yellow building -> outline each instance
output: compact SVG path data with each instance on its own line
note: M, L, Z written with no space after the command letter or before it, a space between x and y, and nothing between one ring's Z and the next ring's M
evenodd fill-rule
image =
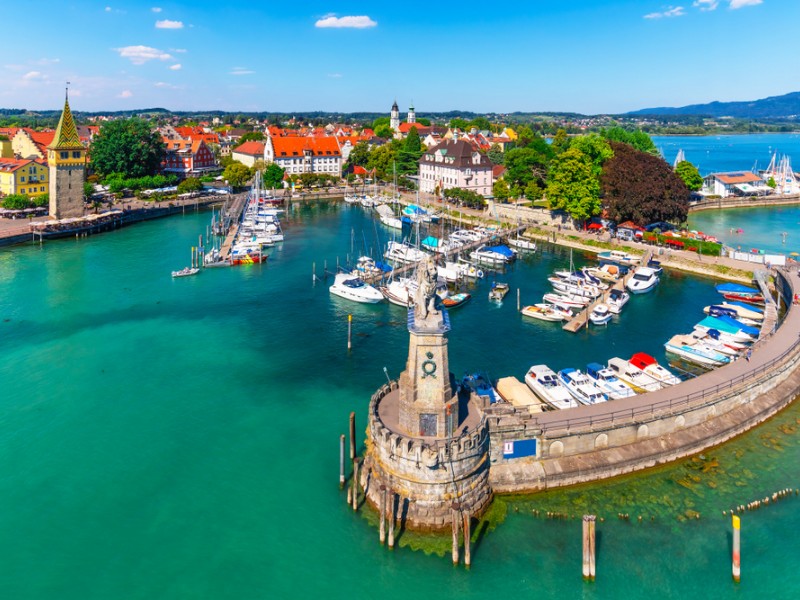
M5 158L0 158L0 195L22 194L31 197L38 196L48 191L49 186L48 167L45 162L27 159Z

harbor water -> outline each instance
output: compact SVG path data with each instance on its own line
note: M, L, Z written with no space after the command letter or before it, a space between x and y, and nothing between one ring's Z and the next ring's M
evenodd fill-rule
M730 582L730 518L722 512L787 487L798 487L800 409L794 406L747 435L697 458L622 479L525 497L497 499L488 528L476 532L471 571L451 566L447 540L401 532L394 552L379 546L375 516L367 509L352 513L338 487L338 439L352 410L363 441L368 401L374 390L404 369L408 339L404 309L391 305L360 306L331 296L322 271L385 242L392 235L360 208L333 201L292 207L283 221L287 241L271 250L267 264L204 270L198 276L173 279L169 273L189 264L190 249L209 222L209 213L172 217L97 236L0 250L0 587L4 597L18 599L270 598L415 596L464 599L511 596L555 598L627 598L794 597L800 594L797 566L800 553L800 498L793 496L742 516L742 584ZM644 350L666 363L662 344L674 333L688 332L716 296L712 280L669 271L654 292L634 297L609 326L568 334L559 325L524 319L516 310L517 288L523 305L541 301L550 271L570 264L568 251L547 246L507 271L476 284L471 303L451 312L450 365L456 375L483 369L493 378L513 375L521 379L530 365L544 362L556 370ZM597 582L585 585L581 578L581 513L598 514ZM509 282L511 291L501 305L488 303L491 279ZM347 314L353 314L353 350L347 351ZM574 254L574 263L587 263L590 257Z

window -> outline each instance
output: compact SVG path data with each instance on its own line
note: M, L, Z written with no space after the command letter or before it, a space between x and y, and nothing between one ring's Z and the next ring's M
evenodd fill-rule
M81 157L81 152L79 151L73 151L72 154L72 158L75 159L80 159Z
M20 179L20 181L24 183L25 182L25 178L23 175Z
M63 151L59 153L61 159L68 159L70 153Z

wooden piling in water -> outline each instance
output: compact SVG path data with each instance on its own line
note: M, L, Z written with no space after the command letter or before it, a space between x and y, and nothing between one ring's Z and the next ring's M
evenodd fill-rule
M345 484L345 436L343 433L340 437L340 457L339 482L340 488L343 488Z
M380 490L379 513L380 513L379 536L380 545L383 545L385 541L386 509L387 491L385 485L381 485Z
M471 567L471 517L470 513L465 511L463 515L463 525L464 547L464 561L467 568Z
M351 351L352 347L352 314L348 314L348 334L347 347L348 351Z
M583 577L585 581L595 581L595 523L596 519L595 515L584 515L582 520L583 548L583 563L582 565Z
M455 566L459 563L459 524L460 516L458 510L458 503L453 503L451 507L452 538L452 561Z
M350 448L350 458L351 460L355 458L356 454L355 429L355 412L351 412L349 419Z
M353 459L353 466L352 505L353 510L356 511L358 510L358 469L359 461L358 457Z
M732 517L733 533L732 567L732 576L734 582L739 583L741 571L740 566L740 517L733 515Z
M395 523L396 519L394 510L395 506L395 493L389 488L388 495L388 518L389 522L388 539L388 548L393 550L395 541Z

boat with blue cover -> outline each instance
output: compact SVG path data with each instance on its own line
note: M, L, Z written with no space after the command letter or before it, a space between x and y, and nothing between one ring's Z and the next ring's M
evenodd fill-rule
M461 382L462 387L470 390L480 397L487 405L496 403L502 401L497 391L491 383L491 381L485 373L477 372L478 373L465 374Z
M617 377L613 370L598 363L593 362L587 365L586 374L601 391L606 394L608 398L612 400L625 398L636 395L635 391Z
M728 300L750 303L764 303L764 298L759 289L734 283L723 283L715 286L716 291L721 294Z
M588 376L579 370L574 368L565 368L558 372L558 377L572 396L582 404L587 405L597 404L606 401L608 398L600 388L596 386Z
M494 246L483 246L472 252L470 256L473 260L491 265L502 265L514 261L516 257L516 253L512 249L505 245L498 245Z
M666 351L691 363L707 367L715 367L724 365L729 363L731 358L721 353L710 347L705 343L687 335L675 335L669 341L664 344Z

